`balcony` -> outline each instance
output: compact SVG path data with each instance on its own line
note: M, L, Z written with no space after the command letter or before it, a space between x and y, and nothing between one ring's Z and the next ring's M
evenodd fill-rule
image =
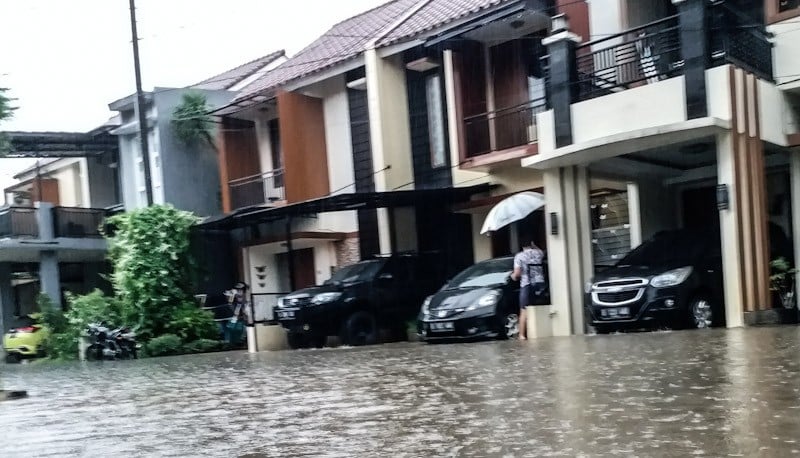
M39 232L36 216L36 209L24 207L8 207L0 209L0 238L38 238Z
M655 83L684 73L682 33L678 15L673 15L627 31L577 46L576 51L577 80L574 89L577 101L583 101L640 86ZM759 19L745 13L729 2L718 0L707 4L708 23L706 38L708 44L707 67L732 64L768 81L773 81L772 58L772 46L765 28Z
M95 237L102 237L100 229L104 222L106 217L106 211L102 209L69 207L54 207L53 214L55 233L56 237L74 238Z
M536 114L546 110L546 102L543 98L526 102L517 106L466 117L463 122L465 141L465 159L472 160L487 154L501 152L532 144L537 142Z
M237 209L266 204L274 204L285 200L283 169L278 169L264 173L232 180L228 183L232 208Z

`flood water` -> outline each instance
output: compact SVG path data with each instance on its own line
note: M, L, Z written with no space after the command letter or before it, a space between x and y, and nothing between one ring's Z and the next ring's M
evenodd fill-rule
M725 331L665 332L547 339L533 342L491 342L447 345L395 344L362 348L310 350L255 354L229 353L111 363L51 365L34 364L2 367L1 383L8 389L28 389L29 399L0 403L0 456L349 456L695 456L786 456L800 453L800 328L786 327Z

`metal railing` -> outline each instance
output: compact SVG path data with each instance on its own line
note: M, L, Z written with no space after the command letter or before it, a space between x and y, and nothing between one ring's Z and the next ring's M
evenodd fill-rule
M546 111L546 99L536 99L511 107L470 116L464 119L464 127L466 154L466 158L473 158L484 154L530 144L538 141L538 136L536 122L536 114Z
M232 207L235 209L281 201L285 199L283 169L278 169L272 171L233 180L229 182L230 195Z
M583 44L577 47L576 63L578 76L577 85L578 100L582 101L616 92L636 86L656 82L679 74L681 69L680 53L681 43L678 16L674 15L615 35Z
M6 207L0 209L0 238L13 237L21 237L36 238L40 235L36 216L36 209L27 207Z
M748 71L761 78L769 81L773 80L772 45L769 34L760 19L749 15L724 0L713 1L709 9L710 41L710 56L712 65L721 65L729 63Z
M104 222L106 217L106 211L102 209L70 207L55 207L53 210L53 217L56 237L68 237L72 238L95 237L102 237L100 229Z

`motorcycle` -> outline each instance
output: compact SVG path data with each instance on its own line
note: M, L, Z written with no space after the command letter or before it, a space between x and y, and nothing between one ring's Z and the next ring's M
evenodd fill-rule
M89 341L89 345L85 352L86 359L90 361L99 360L134 359L138 358L138 350L140 346L136 341L136 334L126 327L110 328L104 323L92 323L87 328L87 334Z

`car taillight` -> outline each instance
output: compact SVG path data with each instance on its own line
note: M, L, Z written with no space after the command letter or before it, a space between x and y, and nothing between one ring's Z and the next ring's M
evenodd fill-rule
M37 331L40 329L37 327L30 326L26 327L18 328L15 330L18 332L32 333Z

